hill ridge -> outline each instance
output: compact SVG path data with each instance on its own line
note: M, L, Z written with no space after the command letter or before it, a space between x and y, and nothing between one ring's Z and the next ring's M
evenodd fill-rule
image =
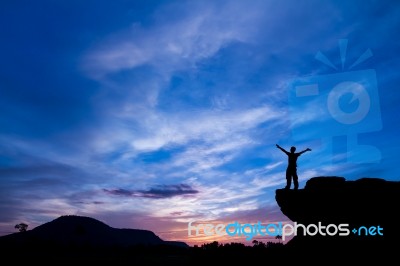
M59 245L67 245L100 247L115 246L122 246L124 247L138 245L163 245L188 246L186 243L178 241L164 241L153 232L149 230L125 228L115 228L110 226L103 222L89 216L67 215L62 215L54 220L44 223L31 230L25 232L12 234L0 237L0 244L18 245L32 243L39 243L44 244L53 243Z

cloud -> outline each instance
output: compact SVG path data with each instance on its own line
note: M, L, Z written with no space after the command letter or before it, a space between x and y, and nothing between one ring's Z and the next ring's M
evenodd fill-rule
M161 185L151 188L148 190L135 190L115 189L113 190L103 189L103 191L109 194L121 196L135 197L139 197L155 199L169 198L172 197L184 195L191 195L196 194L200 191L194 190L191 186L184 184L178 184L176 185Z
M0 168L0 177L6 178L19 177L35 176L44 181L44 184L47 180L50 183L56 181L49 178L43 178L43 177L66 176L71 176L75 171L75 175L77 170L73 167L68 165L63 164L54 162L44 162L47 164L42 163L37 165L22 166L6 167ZM36 181L40 181L37 178Z
M109 194L121 196L133 196L134 192L132 191L127 190L123 189L115 189L113 190L103 189L103 191Z
M216 111L212 110L189 113L185 113L173 115L162 114L148 114L148 118L143 121L141 127L144 131L142 136L137 136L131 143L135 150L142 151L157 150L169 144L185 144L189 141L194 140L202 140L207 143L222 139L252 129L262 123L280 118L282 114L267 106L259 107L245 110L227 111Z
M173 216L179 216L183 214L183 212L175 211L176 212L171 212L170 215Z
M84 60L84 66L93 78L100 79L107 74L148 64L159 67L165 70L174 71L184 67L192 67L197 62L213 55L226 44L235 41L248 41L254 33L254 26L262 17L262 12L257 8L259 3L254 2L250 5L246 5L246 12L242 12L243 4L232 2L228 2L222 5L210 2L204 3L190 1L166 5L160 8L154 15L155 23L146 27L136 23L127 29L112 35L105 40L86 56ZM164 15L168 13L168 20Z

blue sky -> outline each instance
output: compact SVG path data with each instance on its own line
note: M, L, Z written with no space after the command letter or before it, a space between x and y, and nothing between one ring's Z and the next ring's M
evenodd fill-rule
M248 222L285 220L275 202L275 190L285 185L286 156L275 147L276 142L288 150L293 144L300 150L309 147L314 150L299 157L300 187L312 176L337 175L351 180L363 177L378 177L390 180L400 180L397 168L400 143L398 136L400 40L397 36L400 23L400 5L395 1L285 1L3 1L0 10L0 234L12 233L15 223L26 222L31 228L65 214L85 215L99 219L115 227L151 229L165 239L182 240L192 244L198 240L187 238L187 221L241 221ZM327 100L333 87L345 80L363 84L369 96L369 111L360 122L349 124L339 123L329 114ZM338 99L338 105L345 113L352 113L360 107L361 91L346 95ZM296 85L319 84L320 93L310 98L293 97ZM343 70L338 40L348 40ZM350 66L369 48L373 55L350 70ZM318 52L323 53L338 70L333 69L315 58Z

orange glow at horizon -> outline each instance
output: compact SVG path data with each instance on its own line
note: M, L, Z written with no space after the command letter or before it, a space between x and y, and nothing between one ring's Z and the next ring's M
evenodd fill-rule
M247 246L253 246L253 240L261 241L265 243L270 242L280 242L286 244L293 236L287 236L285 241L279 240L274 237L276 236L262 236L258 234L250 239L252 240L246 240L246 235L236 236L230 236L226 234L220 235L214 234L209 236L205 234L203 229L201 226L198 231L198 235L196 235L196 230L192 229L190 237L188 234L188 223L181 223L179 227L176 227L171 230L167 231L160 231L156 233L163 239L170 241L180 241L184 242L190 246L194 246L195 245L199 246L216 241L221 244L231 243L233 242L237 243L241 243ZM215 226L219 224L227 225L232 222L223 222L219 221L207 222L196 222L191 225L197 226L201 224L211 224ZM272 221L268 222L264 222L261 224L272 223L276 224L277 221ZM284 224L289 221L283 221ZM238 222L244 224L247 222Z

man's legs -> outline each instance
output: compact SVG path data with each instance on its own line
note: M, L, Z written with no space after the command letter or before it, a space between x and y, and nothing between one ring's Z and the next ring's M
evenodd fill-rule
M291 183L291 172L289 168L286 170L286 176L287 184L285 188L286 189L290 189Z
M294 189L297 190L299 185L298 183L298 179L297 170L295 169L293 173L293 177Z

